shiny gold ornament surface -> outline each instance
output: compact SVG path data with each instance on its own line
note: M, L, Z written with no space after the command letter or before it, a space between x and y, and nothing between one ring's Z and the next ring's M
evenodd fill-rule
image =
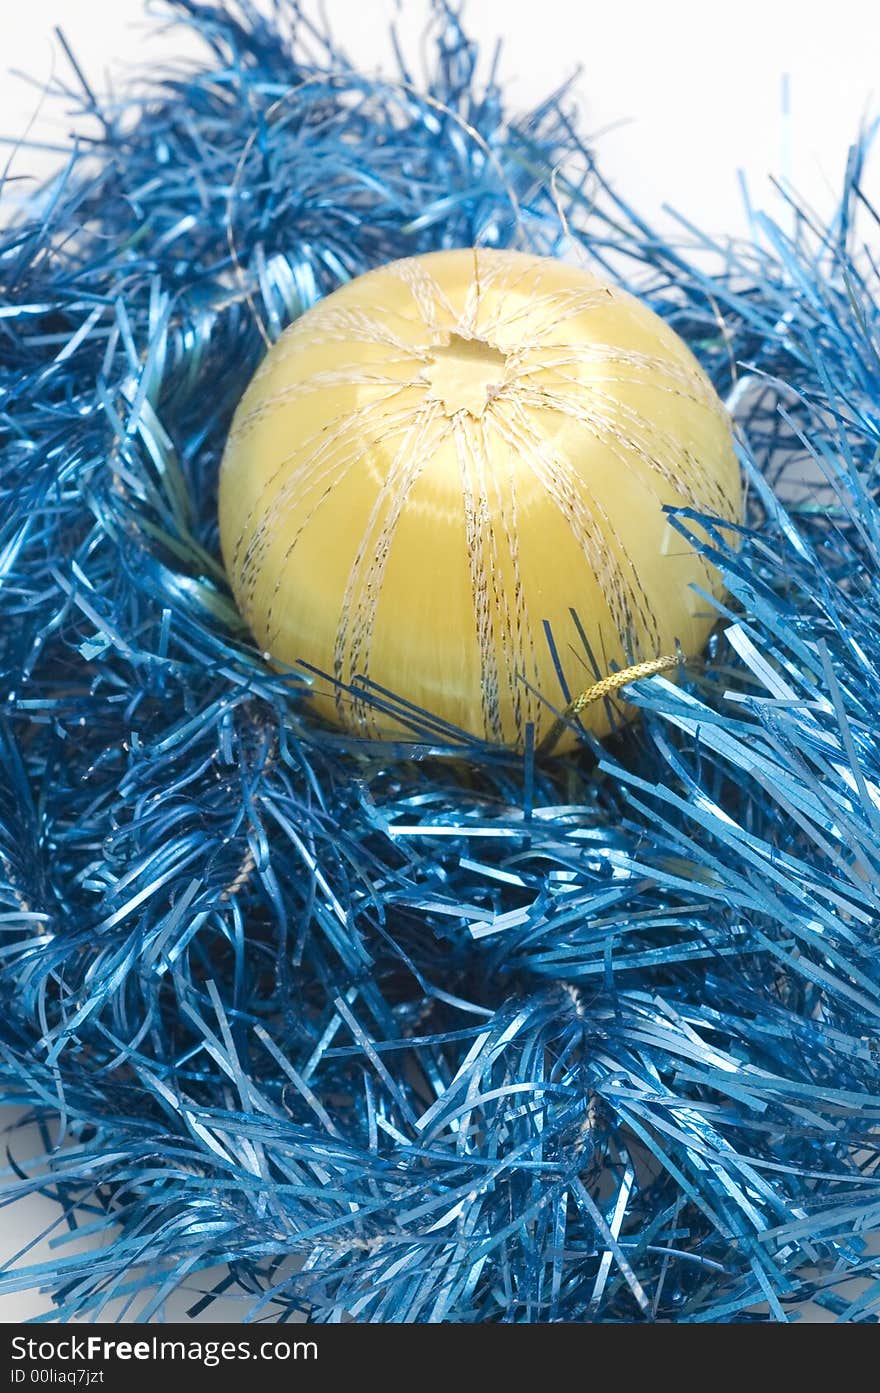
M521 748L528 721L541 741L566 703L548 633L572 697L618 666L701 649L713 622L712 608L691 586L719 595L719 577L669 524L663 505L685 506L735 522L742 516L742 485L726 411L686 345L651 310L621 290L563 262L506 251L464 248L384 265L347 284L300 317L267 353L236 413L220 472L220 530L224 557L239 606L263 650L286 664L306 663L334 680L315 679L316 709L350 730L377 737L411 735L407 722L375 709L366 693L371 683L475 736ZM580 721L600 735L609 731L609 705L600 701L580 712ZM556 748L576 739L566 730Z

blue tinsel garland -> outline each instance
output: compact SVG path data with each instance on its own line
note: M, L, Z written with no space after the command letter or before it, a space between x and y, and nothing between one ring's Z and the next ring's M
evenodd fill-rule
M792 234L756 216L754 245L722 248L712 274L654 235L601 181L563 92L525 120L508 123L495 79L478 91L474 51L452 10L437 4L437 66L423 95L404 67L399 83L364 78L288 3L269 24L248 7L177 0L173 8L209 45L204 69L160 77L142 101L111 107L79 94L92 125L61 176L0 239L0 1100L28 1104L68 1143L3 1182L9 1203L35 1188L58 1198L74 1236L50 1265L3 1271L0 1293L39 1285L55 1293L58 1316L96 1315L121 1294L138 1319L160 1312L169 1290L219 1262L252 1316L372 1321L767 1320L810 1297L844 1320L875 1319L880 1302L878 1124L880 1117L880 317L877 270L853 240L863 147L854 152L837 221L826 229L795 209ZM739 552L720 529L708 549L727 579L731 606L703 663L629 689L644 714L639 728L566 759L519 762L496 751L359 747L311 721L301 679L268 671L242 631L218 561L215 477L230 413L270 337L325 291L380 261L441 246L517 244L546 253L586 252L644 295L685 336L739 416L752 503ZM82 1256L77 1232L107 1238Z

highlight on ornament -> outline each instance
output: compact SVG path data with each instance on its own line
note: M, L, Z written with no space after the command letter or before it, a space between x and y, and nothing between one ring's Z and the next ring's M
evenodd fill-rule
M880 318L867 132L851 151L838 212L826 227L789 192L738 241L660 236L604 177L568 87L520 117L450 4L431 5L429 71L366 76L301 6L173 0L162 11L202 42L197 62L151 72L123 98L101 96L65 35L52 90L81 132L45 188L0 184L0 1101L16 1109L0 1183L4 1231L21 1235L0 1286L58 1320L232 1315L258 1322L766 1322L824 1313L841 1322L876 1321L880 975L880 512Z
M656 314L588 271L510 250L476 248L436 252L375 269L341 287L294 322L267 354L235 415L220 474L220 532L233 590L262 648L293 665L300 662L318 674L314 706L354 730L376 737L405 736L412 724L385 714L370 699L370 683L434 718L438 729L523 748L528 726L541 745L569 694L634 663L700 651L717 617L718 573L670 524L665 509L682 505L739 524L742 488L727 413L689 349ZM607 735L612 720L607 701L581 707L592 730ZM559 730L556 747L576 744L576 726Z

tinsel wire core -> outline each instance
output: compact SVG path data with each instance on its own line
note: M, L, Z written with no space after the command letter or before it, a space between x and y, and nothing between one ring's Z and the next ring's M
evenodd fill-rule
M853 149L838 215L827 228L787 197L784 226L754 213L752 242L716 246L687 229L702 257L655 234L601 177L565 87L521 120L508 117L494 72L480 80L476 52L452 6L434 5L435 66L422 85L402 62L400 83L362 76L295 5L280 3L270 21L249 6L177 0L165 7L206 41L202 66L152 75L147 93L113 104L70 90L88 124L61 174L0 228L0 1095L41 1121L46 1153L22 1157L13 1133L2 1201L41 1191L60 1204L51 1262L20 1258L0 1272L0 1294L38 1287L54 1295L54 1318L160 1315L176 1287L237 1295L247 1319L335 1321L785 1321L810 1299L843 1321L876 1319L880 988L880 633L880 320L877 269L856 235L856 213L877 223L861 181L867 136ZM730 597L705 656L628 685L640 725L564 758L460 745L426 713L411 712L413 743L364 745L310 717L307 672L275 672L252 646L231 601L217 548L215 477L232 412L270 337L341 281L397 256L514 241L535 253L582 256L645 298L689 343L736 415L749 485L749 518L740 530L680 510L671 520L722 572ZM606 677L584 650L584 689Z

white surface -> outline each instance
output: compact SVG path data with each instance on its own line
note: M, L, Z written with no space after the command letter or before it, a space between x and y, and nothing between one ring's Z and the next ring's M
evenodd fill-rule
M465 12L470 32L490 46L499 35L505 38L507 91L514 106L523 108L542 97L579 66L585 131L597 134L602 166L639 210L670 229L661 209L665 202L711 233L743 233L746 225L736 173L742 168L755 204L768 201L768 172L785 175L824 217L832 210L850 145L863 118L880 107L880 9L874 0L738 0L725 6L701 0L634 0L575 4L572 0L470 0ZM63 104L40 101L40 89L54 73L72 81L66 59L52 36L53 26L60 23L93 87L123 86L127 75L164 56L192 56L195 50L181 30L145 27L142 0L29 0L22 6L5 0L0 58L0 134L19 138L31 123L30 138L56 143L69 126ZM387 0L325 0L326 13L348 52L368 69L388 61L387 22L397 13L406 51L416 57L427 12L425 0L408 0L400 8ZM0 1263L57 1218L58 1209L44 1200L0 1211ZM15 1321L47 1309L47 1302L29 1293L0 1300L0 1321ZM25 177L47 173L59 157L18 150L11 172ZM878 159L873 160L866 185L879 206ZM42 1242L29 1260L48 1260L53 1252ZM10 68L25 73L37 86L6 76ZM783 83L787 74L789 118L784 116ZM0 1126L12 1115L0 1108Z
M685 0L574 3L570 0L468 0L465 11L470 30L489 50L499 35L504 38L507 87L513 103L521 108L542 97L579 67L586 130L601 135L602 164L642 211L654 216L665 202L712 231L744 231L745 221L736 170L743 169L756 202L764 199L768 171L787 175L818 211L828 213L844 167L847 151L866 112L877 111L880 94L880 9L873 0L737 0L727 5ZM117 87L128 72L164 55L190 56L195 50L180 28L162 28L145 20L142 0L29 0L14 7L14 23L4 22L0 67L21 70L39 85L56 72L68 80L71 73L51 31L61 25L94 87L110 72ZM426 0L325 0L326 13L349 54L369 69L389 58L388 23L397 15L407 53L417 61L427 8ZM34 114L39 92L21 80L0 83L0 134L21 135ZM45 104L32 133L51 140L65 129L64 112ZM26 151L16 158L15 172L30 174L38 162ZM783 80L787 81L790 118L783 117Z

